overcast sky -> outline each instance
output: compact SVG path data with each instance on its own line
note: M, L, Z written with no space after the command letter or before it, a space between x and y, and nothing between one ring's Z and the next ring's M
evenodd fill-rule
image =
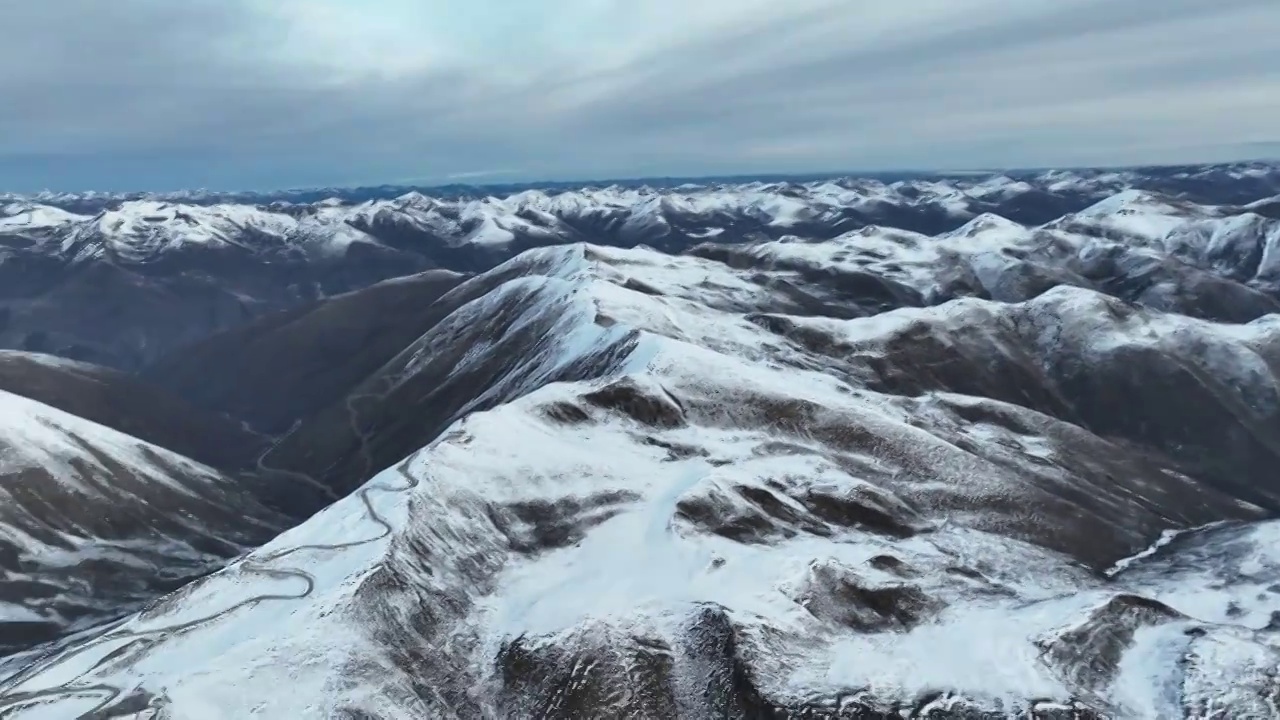
M0 48L0 191L286 187L464 180L476 182L666 175L1182 162L1280 154L1280 0L8 0Z

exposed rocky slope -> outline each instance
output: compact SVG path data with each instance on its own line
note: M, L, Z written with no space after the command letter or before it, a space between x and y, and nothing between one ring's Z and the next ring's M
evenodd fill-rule
M6 653L112 620L193 579L222 566L230 558L267 540L288 524L285 518L259 504L233 479L205 465L38 402L0 390L0 604L0 646Z

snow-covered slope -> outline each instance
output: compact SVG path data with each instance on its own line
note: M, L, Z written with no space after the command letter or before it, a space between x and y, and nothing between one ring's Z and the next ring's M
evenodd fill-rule
M1275 710L1280 640L1263 618L1278 562L1263 508L1231 482L1207 482L1159 435L1114 433L1073 412L1092 392L1067 381L1091 359L1124 356L1133 376L1177 366L1220 387L1195 409L1233 413L1260 439L1274 419L1272 355L1280 330L1269 320L1238 328L1133 308L1090 289L1063 287L1017 306L966 299L861 318L841 296L798 305L783 268L739 267L704 258L576 245L532 251L454 290L450 314L390 364L380 383L407 383L447 356L459 378L486 369L446 432L297 528L123 622L39 658L20 658L0 685L0 711L18 719L87 716L320 718L894 717L1266 717ZM1243 585L1189 591L1208 577L1249 576ZM1175 425L1189 406L1158 408ZM1164 533L1214 525L1168 541ZM473 344L477 324L490 343ZM909 347L940 336L939 347Z
M377 240L345 224L346 218L320 208L313 215L298 217L249 205L180 205L151 201L130 201L113 210L108 210L74 228L62 241L61 251L79 262L104 255L121 263L152 263L168 253L179 253L190 247L201 251L236 250L267 255L294 253L323 256L342 255L355 241L377 246Z
M179 455L26 398L0 390L0 602L0 645L9 652L120 616L165 591L216 568L229 557L270 537L284 525L284 519L253 501L250 493L223 474Z
M12 232L30 230L47 230L85 221L86 217L72 213L57 207L32 203L15 202L0 207L0 232Z
M126 373L50 355L5 350L0 352L0 390L28 398L168 450L214 468L229 471L250 467L265 448L264 439L248 431L221 412L202 410L179 396Z

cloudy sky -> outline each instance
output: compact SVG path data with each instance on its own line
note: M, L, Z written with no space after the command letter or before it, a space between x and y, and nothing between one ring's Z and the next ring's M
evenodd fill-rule
M0 190L68 189L266 188L392 182L504 181L661 175L1150 163L1280 156L1280 0L11 0L5 3L0 59Z

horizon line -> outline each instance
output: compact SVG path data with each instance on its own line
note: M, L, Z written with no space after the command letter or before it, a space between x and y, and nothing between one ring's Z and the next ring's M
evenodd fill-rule
M1054 171L1117 171L1209 167L1280 163L1280 156L1260 156L1255 158L1222 161L1153 163L1102 165L1059 165L953 168L916 168L795 172L715 173L695 175L672 175L654 174L635 176L607 176L561 180L544 179L489 182L449 182L450 177L460 179L472 173L458 173L439 180L399 181L364 184L343 184L279 187L268 189L218 189L183 187L166 190L55 190L47 188L32 192L0 192L0 198L33 197L47 194L71 196L93 194L112 196L145 195L165 195L183 193L206 193L210 195L279 195L337 191L354 192L384 188L415 190L436 190L450 188L532 187L547 185L586 187L624 183L666 182L729 181L768 178L778 179L865 178L888 175L935 177L970 175L1018 174Z

